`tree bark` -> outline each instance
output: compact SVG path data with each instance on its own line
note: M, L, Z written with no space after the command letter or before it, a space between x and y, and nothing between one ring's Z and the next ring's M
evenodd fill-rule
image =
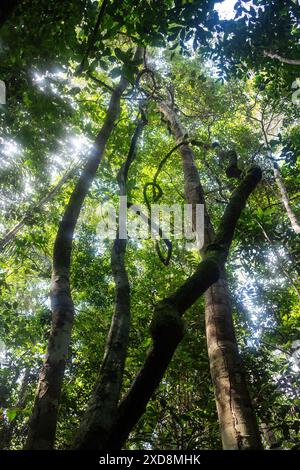
M223 449L230 450L258 449L262 448L258 426L248 390L244 371L239 355L232 318L232 309L225 272L223 272L218 281L205 294L205 309L206 331L209 360L216 401L222 440Z
M257 185L261 178L261 170L257 167L252 167L233 194L221 220L218 231L212 244L208 245L203 253L203 258L196 271L174 294L160 302L154 309L154 313L150 328L153 343L146 355L145 361L135 378L129 390L120 403L116 419L109 439L107 443L107 448L114 449L120 449L126 441L131 431L143 414L148 403L154 391L159 384L172 358L174 353L184 334L184 326L181 318L184 313L210 286L216 282L224 266L234 234L235 227L248 198Z
M210 367L216 401L222 440L224 449L238 450L243 449L258 449L262 448L259 430L249 394L244 373L239 356L232 318L232 311L230 297L226 277L225 270L222 270L219 280L206 291L205 298L206 332ZM181 154L185 181L185 198L187 202L193 204L205 204L204 193L195 164L193 150L187 145L179 148ZM173 108L170 104L164 102L159 105L160 110L164 115L177 142L182 141L186 134ZM213 228L208 214L205 207L205 246L214 241Z
M295 232L295 233L300 234L300 226L290 204L289 198L279 170L277 164L273 160L273 172L275 180L279 189L281 202L284 206L286 210L287 215L290 221L292 227Z
M60 224L54 245L51 291L52 325L45 361L41 371L32 415L29 426L29 432L25 449L47 450L53 448L55 436L58 410L65 367L70 342L74 313L74 308L71 293L69 280L73 234L85 198L93 181L100 163L107 143L120 112L120 99L128 84L127 80L123 76L111 96L106 116L102 127L96 139L90 156L86 164L71 196ZM138 48L135 57L141 58L142 49Z
M119 228L112 248L111 263L116 289L115 296L115 311L112 320L103 360L95 386L72 446L75 449L105 449L107 440L116 416L127 351L130 327L130 288L125 263L125 259L127 240L119 238ZM136 154L136 146L143 128L147 122L142 113L142 118L138 123L132 139L128 155L118 174L119 192L120 196L126 196L127 192L126 187L129 168Z

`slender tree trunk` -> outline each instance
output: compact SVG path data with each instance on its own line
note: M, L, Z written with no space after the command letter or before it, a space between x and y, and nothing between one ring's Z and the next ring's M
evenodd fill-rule
M102 127L96 139L90 156L71 196L58 230L54 246L52 279L51 286L52 325L45 361L41 371L32 415L29 426L29 432L25 449L52 449L54 443L59 403L67 355L69 349L74 313L74 308L71 294L69 278L73 235L82 205L95 176L106 146L120 112L120 99L128 84L127 80L123 76L118 85L112 93L106 116ZM136 58L141 56L142 50L138 48Z
M125 259L127 240L119 238L119 228L112 248L111 263L116 288L115 297L115 311L112 320L102 365L92 394L85 413L80 425L73 444L74 449L105 449L107 440L116 416L117 408L123 376L124 367L126 358L130 327L130 288L125 263ZM144 126L147 122L143 116L138 123L132 139L128 155L118 174L119 192L120 196L127 196L126 188L128 171L136 153L136 146L140 135Z
M263 234L266 240L270 245L272 252L277 259L278 263L278 268L289 281L300 301L299 278L297 268L295 273L289 271L291 270L287 267L285 267L285 261L284 256L280 254L280 252L277 248L276 244L274 242L270 237L266 231L263 225L258 221L256 221L258 226L260 227ZM288 250L288 256L291 260L291 255ZM294 265L295 267L295 262Z
M38 203L34 205L30 208L22 219L11 229L0 239L0 251L2 251L7 244L13 240L20 230L30 222L36 210L40 209L50 201L56 195L66 182L69 179L73 176L75 172L79 167L79 165L77 165L67 172L60 180L53 189L50 190Z
M223 448L235 450L244 449L258 449L262 448L259 430L249 394L244 373L239 356L232 318L232 311L229 291L227 284L225 269L216 283L207 290L205 297L206 333L211 374L214 388L221 433ZM185 197L187 202L193 204L205 204L204 195L197 169L195 165L193 152L188 144L180 147L185 181ZM183 141L186 134L172 106L165 102L160 104L160 110L169 124L172 132L177 142ZM213 228L205 208L205 247L214 241ZM205 248L201 250L203 256Z
M130 326L130 291L128 278L125 266L125 262L126 240L116 239L113 246L111 260L112 269L116 287L115 310L111 324L103 360L97 381L80 425L75 437L72 447L77 450L82 449L103 449L115 418L124 369Z
M286 210L287 215L290 221L292 227L295 232L295 233L300 234L300 226L290 204L289 198L279 170L277 165L274 161L273 164L273 172L275 179L276 182L279 189L280 197L281 201L284 206Z
M268 133L266 129L262 118L260 122L265 144L268 152L268 156L272 164L273 172L276 183L278 187L280 196L280 200L284 206L288 217L290 221L293 230L298 234L300 233L300 226L290 204L290 200L279 170L278 165L273 156L268 137Z

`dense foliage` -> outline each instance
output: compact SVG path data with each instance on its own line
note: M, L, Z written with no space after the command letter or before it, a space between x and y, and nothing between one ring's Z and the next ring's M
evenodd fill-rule
M66 362L57 424L55 448L70 448L97 379L115 306L115 280L111 266L112 241L104 238L97 227L101 219L100 204L109 202L117 208L119 191L117 174L126 160L142 111L147 119L137 143L135 157L128 170L127 197L132 204L145 204L144 187L153 181L163 159L177 145L169 122L159 108L159 103L169 99L186 132L186 140L192 149L209 213L214 227L218 227L224 210L239 182L226 173L228 151L236 151L242 179L253 164L260 166L264 175L239 218L226 267L236 335L248 387L265 448L298 449L300 424L299 376L300 326L300 253L299 248L300 202L300 144L299 99L295 99L300 73L300 63L289 63L281 58L299 59L299 5L292 1L236 1L234 19L219 19L218 2L208 1L105 0L39 1L20 0L4 11L0 34L0 78L6 85L6 104L0 105L0 405L0 443L2 448L21 449L25 443L38 380L51 330L50 284L53 249L60 221L107 113L110 98L121 77L129 82L120 100L121 109L105 147L105 153L81 209L73 239L70 283L75 315ZM184 315L185 334L163 378L125 444L128 449L218 449L222 447L206 341L204 297L199 297ZM197 269L201 256L197 249L187 249L183 239L172 239L173 249L169 265L165 266L157 254L153 239L137 240L133 237L128 240L125 262L130 287L131 325L121 396L125 394L144 360L152 340L149 331L154 305L175 291ZM157 178L161 191L160 204L185 204L185 183L179 147L164 162ZM132 59L137 46L143 48L142 60ZM161 250L165 255L165 245L160 241ZM156 195L149 190L148 199Z

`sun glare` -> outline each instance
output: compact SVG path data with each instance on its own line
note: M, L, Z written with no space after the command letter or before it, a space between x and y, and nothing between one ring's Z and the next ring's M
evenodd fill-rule
M226 0L215 5L215 9L218 13L221 20L226 20L233 19L235 15L234 8L235 3L236 5L236 0Z

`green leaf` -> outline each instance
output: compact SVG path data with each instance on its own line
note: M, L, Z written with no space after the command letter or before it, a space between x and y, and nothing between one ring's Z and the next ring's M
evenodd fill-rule
M122 73L122 68L118 66L118 67L113 68L110 72L109 74L113 79L119 77Z
M89 70L92 72L93 71L97 68L98 64L98 60L96 59L94 60L93 60L89 66Z
M10 422L14 420L17 414L17 410L16 408L6 409L6 414L7 418Z

